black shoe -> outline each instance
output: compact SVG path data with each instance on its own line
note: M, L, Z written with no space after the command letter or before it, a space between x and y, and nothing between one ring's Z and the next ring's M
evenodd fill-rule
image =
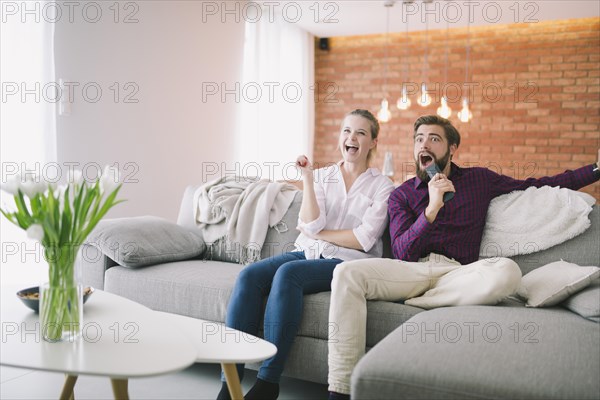
M244 397L245 400L277 400L279 393L279 383L274 383L268 382L258 378L256 383Z
M216 400L231 400L231 398L229 390L226 382L222 382L222 386L220 391L218 395Z
M339 393L330 391L329 393L328 400L350 400L350 395L346 394Z

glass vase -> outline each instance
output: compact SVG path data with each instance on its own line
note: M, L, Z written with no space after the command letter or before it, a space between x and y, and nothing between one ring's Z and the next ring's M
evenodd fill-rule
M74 341L81 335L83 324L83 287L76 272L75 255L79 247L75 249L64 246L58 251L45 249L49 266L49 281L40 286L40 302L39 306L41 329L43 339L50 342L67 341Z

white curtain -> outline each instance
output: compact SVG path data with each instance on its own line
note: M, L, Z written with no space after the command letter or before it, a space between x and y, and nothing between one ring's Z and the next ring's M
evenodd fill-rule
M34 14L24 14L25 22L20 18L23 10L19 9L15 15L4 15L5 20L0 26L0 78L2 82L3 99L0 106L2 111L1 126L1 148L2 162L25 162L29 164L57 161L55 108L57 104L54 58L54 23L48 22L42 17L36 23ZM40 11L48 2L37 2ZM28 9L35 10L31 2L27 2ZM25 7L24 3L14 3L19 7ZM12 94L16 88L17 93Z
M242 164L241 171L251 175L258 169L263 178L278 179L294 179L299 178L294 168L289 167L300 154L306 154L312 161L312 153L314 133L314 37L307 32L290 23L279 21L272 22L267 18L263 18L256 23L246 22L244 54L243 77L240 88L241 118L238 133L238 159Z
M23 169L51 174L48 163L57 161L56 136L56 102L57 98L54 62L54 23L46 21L41 13L49 1L17 2L3 5L3 20L0 26L0 79L2 86L2 100L0 104L0 146L3 183L15 172L24 173ZM0 268L2 284L37 283L47 278L46 265L36 242L27 239L25 233L1 216L2 264ZM11 198L6 198L2 191L2 204L11 205ZM57 168L53 167L51 171L53 178L56 174ZM40 18L36 21L36 12ZM25 9L34 11L26 13Z

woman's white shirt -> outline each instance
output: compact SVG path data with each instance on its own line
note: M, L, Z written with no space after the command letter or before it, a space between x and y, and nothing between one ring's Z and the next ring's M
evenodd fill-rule
M323 230L352 230L358 241L362 247L362 251L343 247L325 241L312 239L301 233L296 240L295 244L298 251L304 251L306 259L329 258L336 258L346 261L363 258L382 257L383 245L381 238L387 223L387 210L388 198L394 187L390 179L382 175L377 168L369 168L357 178L347 193L340 167L343 161L337 164L314 171L314 187L320 214L316 220L306 223L298 219L298 226L310 235L314 235Z

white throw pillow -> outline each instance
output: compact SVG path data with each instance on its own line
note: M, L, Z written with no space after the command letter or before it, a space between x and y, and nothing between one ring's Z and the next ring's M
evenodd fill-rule
M593 266L580 266L562 260L545 265L530 272L524 276L517 294L521 297L527 300L527 307L547 307L555 305L568 298L568 297L590 285L592 281L600 276L600 268Z
M528 254L547 249L579 235L589 228L591 224L588 216L597 200L589 194L565 188L544 186L540 188L531 187L523 191L516 191L494 198L489 206L480 248L480 258L487 258L503 256L510 257L520 254Z

